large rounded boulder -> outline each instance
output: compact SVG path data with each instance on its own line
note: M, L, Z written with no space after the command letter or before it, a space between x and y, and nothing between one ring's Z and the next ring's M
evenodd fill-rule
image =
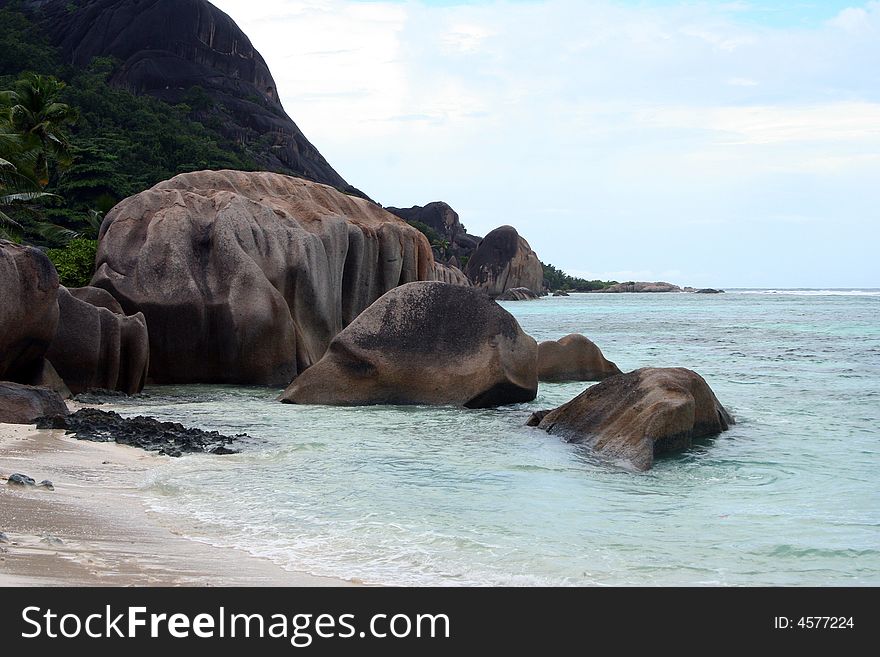
M282 395L282 402L302 404L353 405L390 404L451 405L480 408L531 401L537 394L537 346L534 340L523 332L515 318L484 294L475 289L437 282L407 284L387 293L372 305L333 340L324 358L297 378Z
M28 425L43 417L59 417L68 415L67 406L57 392L46 388L34 387L8 382L0 382L0 423Z
M349 196L327 186L278 174L225 171L205 171L181 175L122 202L110 212L102 225L93 286L108 290L128 314L144 312L150 332L151 379L158 383L224 383L284 385L323 356L332 338L386 291L405 283L434 278L434 261L427 239L418 231L370 201Z
M526 288L540 295L543 289L543 268L539 259L529 245L512 226L502 226L489 233L481 242L468 261L465 272L474 285L483 290L493 298L499 297L509 290L517 288Z
M97 389L121 391L130 394L140 392L145 384L149 362L149 340L145 317L139 313L131 316L115 313L104 307L99 307L75 297L62 286L57 292L60 315L57 331L46 356L73 394Z
M693 371L682 368L645 368L630 373L614 376L588 389L573 400L543 416L538 427L569 442L585 445L603 459L640 471L651 469L657 454L689 448L695 439L717 435L728 429L733 420L703 378Z
M54 336L58 322L59 309L56 296L59 284L56 270L45 254L36 249L0 240L0 379L29 383L38 376L43 366L43 358Z
M572 334L555 341L541 342L538 346L538 375L540 381L551 382L586 381L599 381L621 373L617 365L605 358L599 347L583 335Z

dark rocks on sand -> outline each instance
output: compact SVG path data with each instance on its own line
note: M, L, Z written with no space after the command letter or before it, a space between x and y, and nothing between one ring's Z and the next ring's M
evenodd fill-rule
M385 294L334 339L324 358L293 381L281 397L286 403L339 405L404 404L451 405L480 408L531 401L537 394L537 344L523 332L515 318L479 290L435 282L405 284Z
M8 485L24 486L28 486L28 487L36 485L36 481L32 478L26 475L18 473L11 475L8 479Z
M145 317L140 312L129 317L75 298L65 287L58 289L58 301L60 316L57 332L46 355L74 395L92 389L113 389L128 393L137 393L144 387L149 361L149 341Z
M555 341L541 342L538 347L538 372L539 380L549 382L580 381L599 381L622 372L613 362L606 359L599 348L584 335L572 334Z
M49 480L44 480L37 484L37 487L41 488L45 488L45 489L50 491L54 491L55 489L53 482Z
M495 299L499 301L530 301L539 299L541 296L530 288L512 288L507 290Z
M77 439L95 442L114 442L156 452L160 454L175 457L188 453L232 454L238 453L229 447L236 439L249 438L244 434L231 437L222 435L215 431L208 432L198 429L187 428L178 423L161 422L153 418L140 416L132 418L124 418L114 412L106 412L95 409L85 408L67 417L67 434L74 434Z
M10 540L8 536L4 532L0 532L0 544L9 544Z
M651 469L656 455L690 447L694 439L712 436L727 430L733 419L720 403L704 379L694 372L683 368L647 368L611 377L588 389L576 398L546 415L539 423L540 428L569 442L588 446L603 459L641 471Z
M60 395L52 390L7 382L0 382L0 423L28 425L45 416L58 417L67 415L68 409Z
M56 270L46 255L36 249L0 240L0 379L32 384L42 366L44 356L54 336L58 321L57 291L59 284Z
M204 171L180 175L120 203L108 214L102 226L93 285L110 291L128 313L143 311L149 328L151 379L158 383L221 383L286 385L300 372L320 360L334 336L385 292L403 283L434 278L434 261L428 241L419 231L373 203L306 180L266 172Z
M475 286L484 290L493 298L499 297L509 290L515 288L526 288L539 295L543 289L543 266L535 253L528 244L512 226L503 226L494 230L484 238L468 261L465 272Z

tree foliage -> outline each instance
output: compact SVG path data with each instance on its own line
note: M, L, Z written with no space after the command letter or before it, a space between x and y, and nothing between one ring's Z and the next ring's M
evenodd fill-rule
M571 276L551 264L545 264L542 262L544 273L544 278L546 287L551 290L562 290L580 292L585 292L604 289L616 284L616 281L587 280Z

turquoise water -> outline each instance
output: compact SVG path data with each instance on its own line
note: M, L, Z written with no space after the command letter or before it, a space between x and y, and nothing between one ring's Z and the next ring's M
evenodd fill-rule
M731 431L682 455L661 459L650 473L632 474L596 462L586 451L523 425L531 410L554 407L579 394L587 384L543 384L536 402L492 411L392 407L345 409L289 406L274 402L277 390L207 386L150 388L147 397L114 407L125 415L141 413L223 432L247 432L257 440L240 455L225 457L190 456L162 466L144 488L154 508L184 527L188 536L217 545L239 547L295 570L376 584L411 585L880 585L880 321L880 292L733 292L723 295L581 295L505 305L539 341L579 331L592 338L624 371L644 366L687 366L701 373L739 422Z

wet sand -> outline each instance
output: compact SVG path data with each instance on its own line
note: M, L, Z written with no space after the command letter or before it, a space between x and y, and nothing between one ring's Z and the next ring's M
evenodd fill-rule
M64 435L63 431L39 431L31 427L0 424L0 528L9 542L0 541L0 586L344 586L352 583L287 571L269 561L251 556L242 551L217 548L185 538L167 518L149 511L140 489L150 473L167 459L126 446L83 442ZM38 481L52 480L55 490L10 485L6 479L13 473L22 473Z

